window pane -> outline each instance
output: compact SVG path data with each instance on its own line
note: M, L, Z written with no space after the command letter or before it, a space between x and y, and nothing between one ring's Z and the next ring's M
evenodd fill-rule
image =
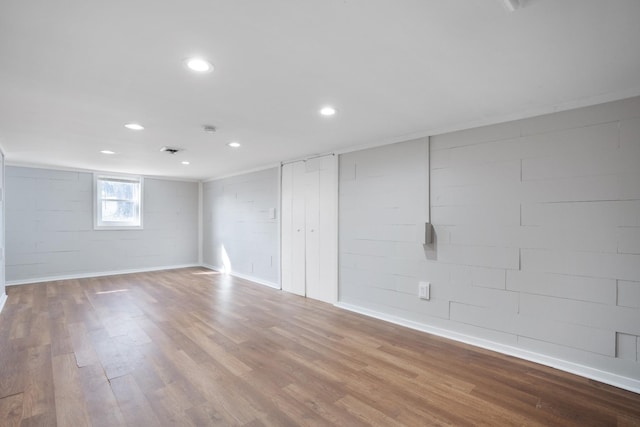
M138 222L137 208L136 203L132 202L121 201L103 200L102 203L102 221L107 222Z
M138 183L134 183L100 180L100 199L137 200L137 195Z

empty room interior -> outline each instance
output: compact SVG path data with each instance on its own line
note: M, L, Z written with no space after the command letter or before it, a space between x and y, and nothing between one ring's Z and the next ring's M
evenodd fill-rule
M5 426L508 426L640 426L640 0L283 0L88 1L1 0L0 9L0 425Z

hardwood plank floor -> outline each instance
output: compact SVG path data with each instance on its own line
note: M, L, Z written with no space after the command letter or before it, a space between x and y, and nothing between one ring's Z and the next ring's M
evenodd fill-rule
M310 300L200 268L185 269L8 287L8 300L0 317L0 426L120 426L204 426L208 425L273 426L366 426L477 425L640 426L640 395L536 364L393 325Z

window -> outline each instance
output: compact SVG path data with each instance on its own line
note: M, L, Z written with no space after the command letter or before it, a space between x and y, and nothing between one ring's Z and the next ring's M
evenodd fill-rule
M94 175L95 203L94 229L142 229L142 197L143 181L142 177L124 177L98 175Z

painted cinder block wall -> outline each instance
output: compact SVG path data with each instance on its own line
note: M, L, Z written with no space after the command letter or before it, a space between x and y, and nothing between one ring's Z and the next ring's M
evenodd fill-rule
M177 266L196 265L198 261L198 183L148 178L144 179L143 206L143 230L93 230L93 174L89 172L68 171L6 166L6 284L12 284L47 280L51 278L81 276L122 271L139 270Z
M4 177L5 166L4 161L4 152L0 146L0 311L1 311L6 301L5 274L5 259L6 255L5 234L5 200Z
M230 267L232 274L274 287L280 288L279 187L279 171L277 167L203 183L203 263L209 267L218 270L223 270Z
M340 159L340 301L343 306L428 328L438 328L452 335L549 363L557 358L557 366L640 390L640 97L627 100L431 137L430 163L431 177L431 218L437 234L434 246L422 247L420 231L424 210L421 200L428 190L421 177L428 166L421 153L426 142L415 141L344 154ZM419 280L431 282L431 301L422 301L416 298Z

